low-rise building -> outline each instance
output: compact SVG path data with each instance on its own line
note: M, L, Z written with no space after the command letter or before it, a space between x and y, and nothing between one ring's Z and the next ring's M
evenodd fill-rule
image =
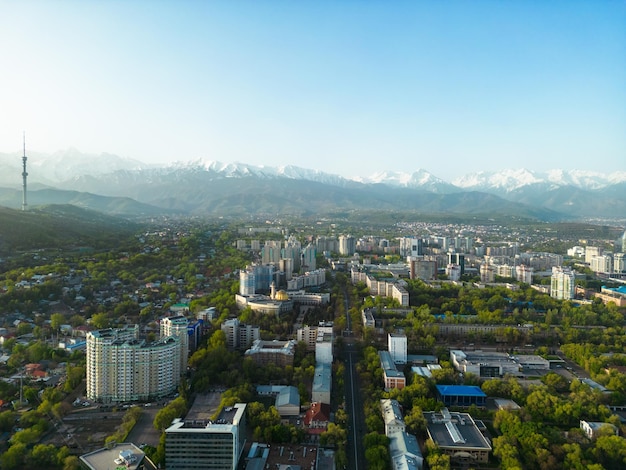
M459 464L487 463L492 448L489 442L480 431L469 413L450 412L445 408L440 412L431 411L423 413L427 423L428 436L439 448L445 455L449 455L452 462Z
M479 351L472 351L450 350L450 361L457 371L464 373L471 373L481 377L500 377L507 375L522 376L524 371L533 370L549 370L550 366L550 362L540 356L534 355L511 355L506 353Z
M380 401L385 430L385 434L388 438L392 434L405 432L406 427L398 401L393 399L383 399Z
M486 403L486 394L478 386L456 385L436 385L437 395L438 400L442 401L446 407L468 407L474 405L480 407L484 407Z
M266 341L258 339L253 342L252 347L245 352L245 356L253 359L258 364L263 365L272 363L281 367L289 365L293 365L296 343L294 340L282 341L275 340L271 341Z
M332 368L330 364L322 363L317 363L315 369L312 387L312 402L318 402L326 404L331 404L332 373Z
M312 402L310 407L305 414L304 424L307 429L309 434L320 434L326 430L330 421L330 417L331 409L329 404L317 402Z
M300 397L298 389L293 386L271 386L257 386L257 391L258 395L271 396L275 398L275 407L280 415L281 416L298 416L300 413Z
M603 435L618 435L620 430L614 425L609 423L601 422L597 422L581 420L580 423L580 428L590 440L594 440Z
M118 443L80 456L79 459L83 467L89 470L107 470L117 468L123 468L129 470L137 470L144 467L145 453L132 443Z
M394 362L389 352L390 351L379 351L379 357L381 362L381 366L383 370L383 377L386 391L394 388L403 389L406 385L406 378L403 372L397 370Z

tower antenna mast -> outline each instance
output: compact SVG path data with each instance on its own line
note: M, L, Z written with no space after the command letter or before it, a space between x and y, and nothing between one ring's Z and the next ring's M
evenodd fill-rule
M26 168L27 160L25 148L25 131L23 134L23 158L22 156L23 170L22 174L23 180L23 192L22 211L27 211L27 178L28 174Z

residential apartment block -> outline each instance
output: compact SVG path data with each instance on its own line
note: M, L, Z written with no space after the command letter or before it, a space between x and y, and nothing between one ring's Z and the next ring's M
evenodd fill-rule
M161 338L170 336L177 337L180 341L181 352L180 357L180 370L182 374L187 368L189 352L189 336L188 332L189 320L184 316L180 315L178 316L161 318L160 323L160 334Z
M227 320L221 325L221 330L225 333L226 339L226 344L229 349L246 349L250 347L256 339L260 339L260 327L241 323L236 318Z
M575 294L575 272L565 267L553 267L552 270L550 296L557 299L566 300L570 300L574 298Z
M181 371L181 343L178 336L166 336L157 341L149 343L138 338L139 327L97 330L87 334L86 361L87 398L103 402L120 402L151 399L165 396L175 391L180 381Z

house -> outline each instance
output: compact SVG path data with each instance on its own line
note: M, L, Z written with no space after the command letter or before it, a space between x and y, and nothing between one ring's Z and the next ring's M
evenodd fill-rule
M326 430L329 422L330 422L330 405L325 403L313 402L305 415L304 424L308 429L308 434L320 434Z
M582 420L580 422L580 427L585 434L590 440L594 440L603 435L618 435L618 428L614 425L609 423L601 422L594 422Z

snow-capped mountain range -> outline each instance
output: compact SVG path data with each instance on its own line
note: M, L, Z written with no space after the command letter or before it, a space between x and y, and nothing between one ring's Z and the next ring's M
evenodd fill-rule
M557 169L541 172L524 169L510 169L496 172L480 171L449 181L442 179L423 169L418 169L410 173L395 171L378 172L366 177L358 176L348 178L318 170L307 169L291 165L276 167L203 160L179 161L166 165L149 164L110 154L91 155L71 149L49 155L32 153L28 155L28 190L61 190L110 197L128 198L160 208L192 212L220 207L224 211L248 206L259 212L270 206L274 211L308 209L317 204L317 210L327 210L332 207L425 210L445 212L485 213L500 207L501 212L516 211L510 204L521 205L530 210L541 210L573 217L626 217L626 171L607 172ZM0 187L17 193L22 185L22 163L20 154L0 154ZM20 205L18 195L7 195L0 205ZM245 178L245 184L237 182Z
M85 154L73 148L51 154L28 154L29 181L47 184L63 182L86 176L100 176L120 171L131 172L156 171L160 173L175 171L204 171L216 176L228 178L252 176L272 178L279 177L312 181L330 184L341 184L349 181L365 184L382 184L391 186L441 192L468 190L511 192L530 185L546 184L553 188L567 186L590 190L595 190L626 182L626 171L607 172L555 169L544 172L533 171L525 168L489 172L485 171L470 173L450 181L442 179L423 169L417 169L411 173L392 171L377 172L367 176L344 177L318 170L308 169L291 165L275 167L197 159L188 161L178 161L165 165L152 164L107 153L97 154ZM21 155L0 153L1 185L17 187L21 184Z

